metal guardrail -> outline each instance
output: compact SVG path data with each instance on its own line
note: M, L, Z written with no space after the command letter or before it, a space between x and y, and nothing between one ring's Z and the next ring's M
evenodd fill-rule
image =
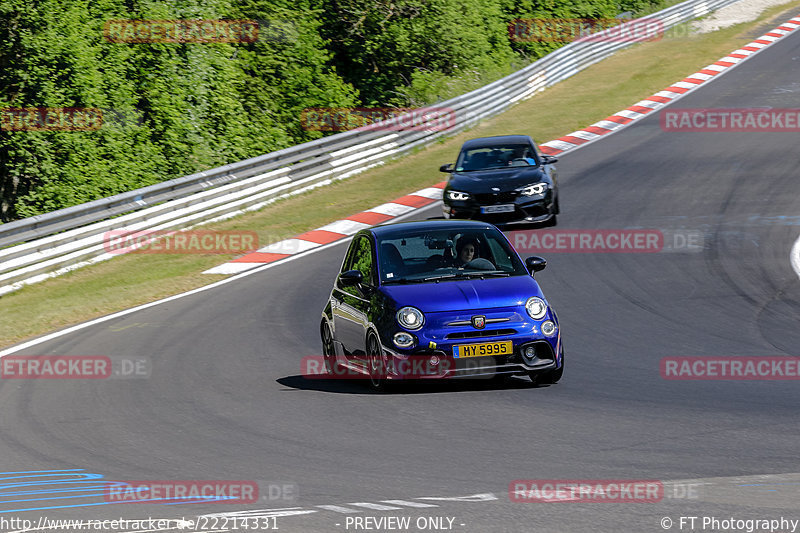
M111 257L103 247L104 232L122 229L132 231L178 229L259 207L282 195L361 172L415 148L473 126L481 120L501 113L516 103L571 76L635 42L612 37L622 26L593 34L593 40L572 42L513 74L473 91L438 104L431 110L446 108L454 114L453 124L443 129L432 127L419 132L419 126L399 131L381 131L381 125L348 131L228 165L68 208L0 225L0 294L79 266ZM733 3L738 0L688 0L644 18L657 21L666 29Z

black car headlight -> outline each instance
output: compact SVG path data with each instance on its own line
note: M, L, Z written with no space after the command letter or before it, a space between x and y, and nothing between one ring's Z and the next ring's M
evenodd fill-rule
M396 317L399 324L403 327L409 330L418 330L424 325L424 315L418 308L408 306L402 308L397 312Z
M547 306L546 302L542 299L538 297L532 297L527 300L525 306L527 311L530 317L536 320L543 318L547 312Z
M548 184L544 182L540 182L525 187L519 190L521 196L531 196L544 194L548 188Z
M449 200L460 201L468 200L470 197L469 193L450 190L447 193L447 197Z

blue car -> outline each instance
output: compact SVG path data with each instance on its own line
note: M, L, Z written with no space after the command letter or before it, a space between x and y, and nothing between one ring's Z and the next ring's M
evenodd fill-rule
M352 240L323 313L320 327L325 371L332 375L359 376L369 380L374 388L381 389L391 380L495 377L507 375L527 375L537 383L552 384L561 378L564 366L564 354L557 315L548 303L533 275L546 267L546 261L539 257L529 257L523 262L503 233L490 223L464 220L429 220L384 225L361 230Z

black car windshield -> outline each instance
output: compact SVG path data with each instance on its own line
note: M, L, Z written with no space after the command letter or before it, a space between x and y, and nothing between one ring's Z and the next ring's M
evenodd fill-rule
M459 172L487 170L520 166L534 166L538 164L534 150L529 144L513 144L508 145L477 147L463 150L459 155L455 170Z
M502 277L521 275L528 275L527 270L499 230L486 228L477 230L434 230L410 232L404 231L385 233L378 240L379 271L382 284L421 283L477 278Z

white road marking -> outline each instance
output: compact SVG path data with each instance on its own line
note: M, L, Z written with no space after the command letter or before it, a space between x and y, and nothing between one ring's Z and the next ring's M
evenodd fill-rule
M554 140L543 144L542 146L546 146L562 150L568 150L573 148L577 145L564 141L558 140Z
M675 92L666 90L663 90L658 92L653 95L654 96L662 97L674 100L681 96L683 94Z
M647 107L655 109L664 105L663 103L650 100L642 100L634 104L634 106ZM689 77L696 77L693 75ZM710 77L712 76L704 75Z
M645 114L626 109L619 111L611 116L619 116L636 120L645 116Z
M217 513L201 515L200 518L228 517L231 518L237 517L242 518L275 518L311 514L319 511L311 509L304 509L300 507L291 507L289 508L266 509L256 510L248 510Z
M705 74L700 72L696 72L692 74L687 78L706 80L711 79L713 76L709 74Z
M428 198L433 199L441 199L443 194L443 189L435 187L430 187L415 192L410 194L414 195Z
M345 235L351 235L362 229L370 227L370 225L365 223L349 220L342 219L316 229L317 230L322 230Z
M354 513L358 513L362 512L361 510L353 509L337 505L317 505L316 507L336 512L345 514Z
M204 274L219 274L226 275L237 274L247 270L264 264L263 262L259 263L251 262L236 262L238 263L229 262L217 266L202 272Z
M400 507L384 505L366 502L360 503L353 503L347 504L374 510L384 511L393 510L397 510L401 509Z
M257 250L258 253L263 253L296 254L320 246L320 244L296 238L292 238L274 243Z
M433 501L460 501L469 502L492 501L498 500L497 496L492 493L482 493L469 496L455 497L425 497L415 498L418 499Z
M587 140L592 140L600 136L600 135L590 132L582 130L578 130L570 133L565 136L570 136Z
M604 119L593 124L590 126L598 127L610 130L614 130L623 126L622 124Z
M412 207L392 202L386 203L370 209L368 211L387 215L394 216L407 213L412 210L417 209Z
M440 507L437 505L411 501L399 500L383 500L382 503L385 503L399 505L418 508L423 508Z

